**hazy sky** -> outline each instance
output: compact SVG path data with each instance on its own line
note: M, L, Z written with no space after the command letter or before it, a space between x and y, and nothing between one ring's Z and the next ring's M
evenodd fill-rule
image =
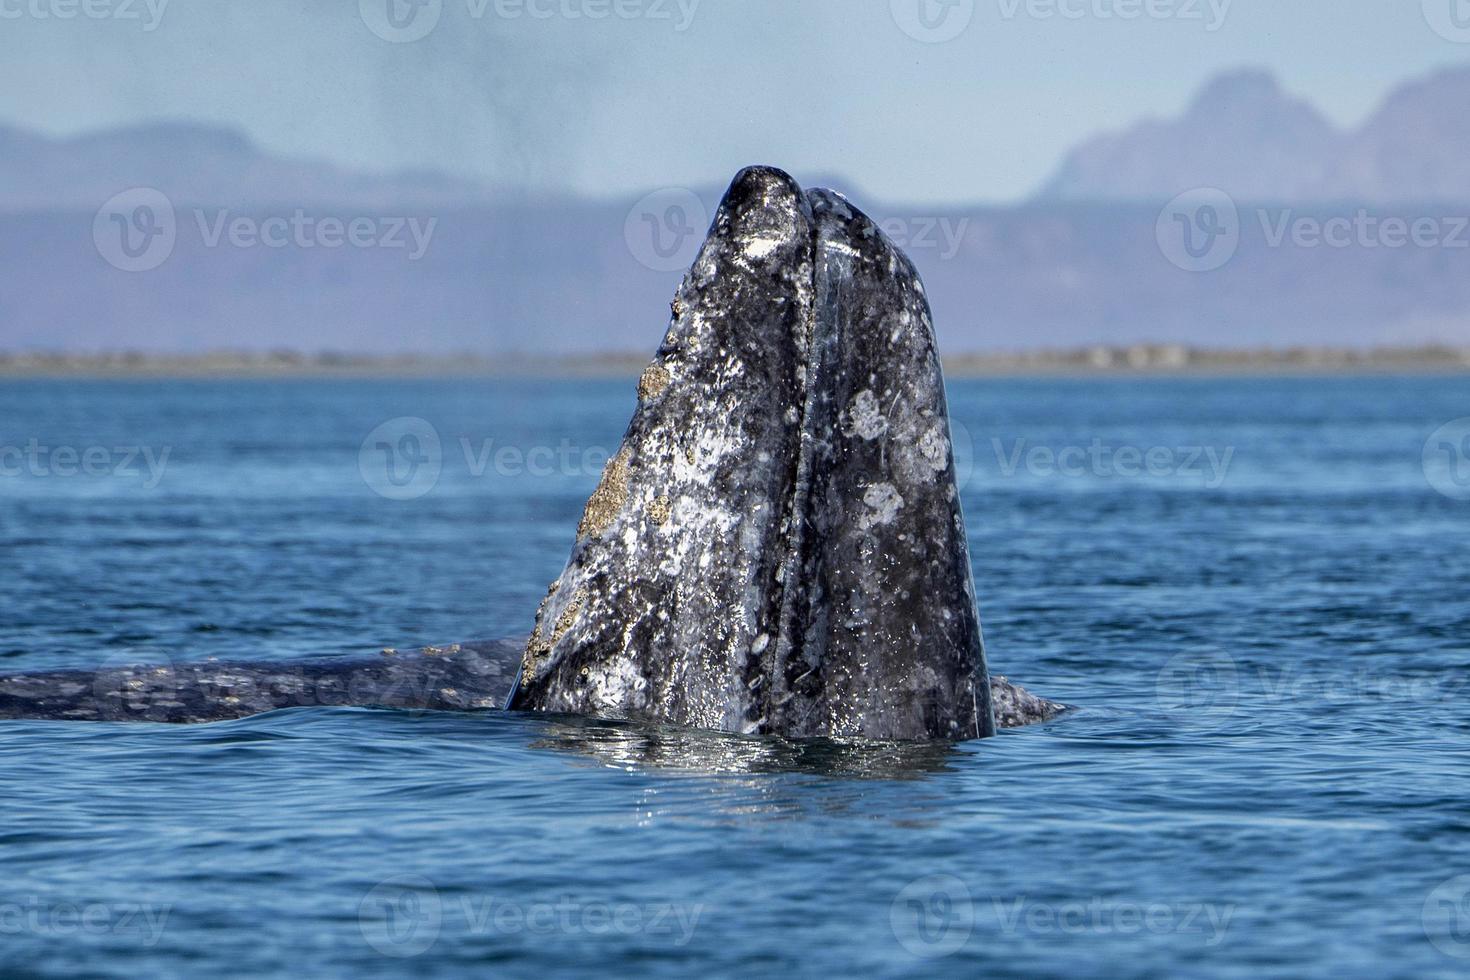
M716 185L747 162L769 162L806 174L844 174L859 189L889 200L992 201L1023 197L1042 183L1068 147L1099 130L1179 111L1204 79L1225 68L1265 66L1344 126L1362 120L1394 84L1442 66L1470 61L1470 36L1457 43L1448 14L1454 0L1201 0L0 0L0 121L61 133L159 118L195 118L237 126L276 152L323 157L374 170L422 166L469 174L518 192L566 188L612 196L669 184Z

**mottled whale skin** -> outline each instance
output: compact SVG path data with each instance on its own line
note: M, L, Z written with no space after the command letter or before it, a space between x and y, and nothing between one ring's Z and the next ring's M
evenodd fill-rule
M987 673L929 307L915 268L864 214L830 190L804 191L782 171L757 166L738 174L717 211L705 244L675 297L666 338L638 384L638 409L583 514L568 563L541 605L529 641L483 641L357 658L286 662L195 662L123 665L0 676L0 719L206 723L303 706L370 706L435 710L511 709L658 723L746 734L896 740L961 740L1050 719L1065 709Z
M639 403L626 434L586 507L568 564L541 605L512 708L643 720L736 732L762 730L769 660L775 653L783 599L781 583L793 528L792 488L804 412L805 360L813 318L813 237L810 211L794 181L773 172L747 172L736 179L716 213L708 238L672 303L673 318L662 345L639 383Z
M722 201L702 250L677 293L668 334L640 384L638 409L583 518L568 564L541 606L512 708L795 737L958 740L993 735L996 723L956 481L942 377L924 288L912 264L863 213L831 191L805 192L784 172L758 166L739 173Z

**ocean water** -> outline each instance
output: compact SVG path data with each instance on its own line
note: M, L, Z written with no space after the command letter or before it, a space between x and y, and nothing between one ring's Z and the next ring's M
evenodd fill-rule
M1470 967L1470 378L1275 379L1255 380L975 380L949 386L972 557L992 669L1078 709L1055 723L952 747L802 743L500 713L452 714L312 707L201 727L0 721L0 975L26 976L755 975L793 970L850 976L1457 976ZM300 658L523 633L568 552L578 514L635 403L631 381L0 383L0 674L138 658Z

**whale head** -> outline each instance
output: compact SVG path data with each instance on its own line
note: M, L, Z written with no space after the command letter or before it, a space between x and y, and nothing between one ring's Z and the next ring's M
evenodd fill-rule
M890 739L965 739L994 733L991 697L955 473L943 384L924 287L912 264L863 213L833 191L805 191L780 170L757 166L737 175L718 208L705 242L676 295L666 336L638 384L638 405L625 435L586 506L567 565L539 608L511 708L648 721L745 733Z

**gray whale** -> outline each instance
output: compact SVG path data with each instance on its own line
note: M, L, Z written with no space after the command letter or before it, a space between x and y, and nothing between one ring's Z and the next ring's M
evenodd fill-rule
M988 675L951 449L944 389L924 287L911 263L866 216L833 191L802 189L782 171L756 166L738 174L716 212L707 240L673 301L668 334L638 385L639 403L623 441L586 506L568 563L540 606L530 640L466 643L370 658L296 662L142 664L0 677L0 718L205 722L312 704L455 710L498 708L649 722L748 734L898 740L962 740L1051 718L1064 708Z
M993 734L994 716L954 467L943 384L924 287L910 262L867 217L832 191L805 192L782 171L756 166L738 174L717 210L706 242L676 295L668 334L640 384L640 405L582 520L568 564L540 607L513 708L650 721L754 734L953 740Z
M380 655L339 657L294 661L202 661L116 663L99 668L44 671L0 676L0 720L106 721L193 724L232 720L276 710L306 707L372 707L440 711L474 711L504 707L521 664L525 640L506 639L425 647L412 650L384 650ZM1049 720L1065 708L1035 696L1001 677L990 677L996 724L1004 729Z

